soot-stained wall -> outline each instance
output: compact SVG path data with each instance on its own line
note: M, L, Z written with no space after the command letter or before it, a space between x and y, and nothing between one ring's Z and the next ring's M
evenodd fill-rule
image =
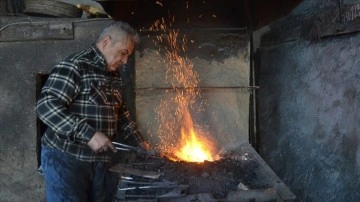
M359 22L359 2L349 2L344 1L340 11L338 1L304 1L291 15L269 26L269 30L262 38L262 46L258 49L259 65L257 81L260 88L258 92L259 134L259 152L264 159L296 195L299 201L358 201L360 197L359 191L360 185L360 137L359 133L360 71L360 36L356 26Z
M1 71L0 78L0 90L1 94L0 101L0 135L1 139L0 144L0 201L45 201L43 178L37 171L36 138L36 113L35 115L36 74L40 72L49 72L55 64L69 54L89 47L90 43L94 42L99 32L106 24L109 20L90 20L55 18L17 17L5 17L1 16L0 21L1 32L0 39L0 67Z
M188 59L192 66L193 71L198 75L198 84L194 87L200 89L199 95L195 97L193 104L188 103L189 110L191 114L194 125L198 126L207 132L206 138L212 138L219 150L235 148L242 144L249 142L248 137L249 113L249 95L251 91L249 87L250 51L250 45L249 34L246 29L241 28L225 29L209 29L195 29L189 30L185 29L179 30L179 40L183 37L187 37L186 54L179 54L179 57ZM141 46L143 49L136 57L136 112L141 128L148 136L152 136L151 141L154 145L160 143L158 130L160 117L158 117L155 111L159 106L162 101L168 102L166 119L169 124L172 119L181 117L176 114L177 105L170 100L176 93L172 88L194 88L191 86L182 86L174 81L173 75L168 75L169 68L166 67L170 61L162 51L158 51L159 48L153 45L154 35L149 35L153 37L145 37L144 41L150 41L151 44ZM181 137L181 132L174 130L161 137L168 139L175 140ZM177 126L183 124L180 119L176 123ZM185 75L185 79L191 80L190 75ZM172 82L177 84L172 87ZM181 41L177 41L181 46ZM184 91L185 98L187 92Z

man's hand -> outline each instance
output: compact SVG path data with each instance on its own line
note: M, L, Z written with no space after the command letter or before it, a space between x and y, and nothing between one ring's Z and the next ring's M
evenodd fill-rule
M94 152L106 152L110 150L111 150L115 153L116 152L116 148L115 147L112 143L110 139L103 133L99 131L97 131L87 144Z

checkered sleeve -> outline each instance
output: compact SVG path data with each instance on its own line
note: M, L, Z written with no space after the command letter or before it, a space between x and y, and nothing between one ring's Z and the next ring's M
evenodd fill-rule
M135 121L133 121L127 108L126 105L123 104L121 108L119 110L118 131L118 132L121 137L126 143L131 145L136 146L141 142L145 140L144 139L140 132L137 128Z
M52 130L61 136L74 141L76 136L76 138L80 137L82 142L88 142L95 133L95 129L88 125L86 121L76 116L69 111L68 107L79 92L80 75L75 64L65 60L54 67L42 89L41 94L36 106L36 110L39 118Z

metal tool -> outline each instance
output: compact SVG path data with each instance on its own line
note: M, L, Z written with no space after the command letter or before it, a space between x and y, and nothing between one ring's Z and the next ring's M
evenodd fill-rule
M123 191L139 189L181 189L187 189L188 187L188 185L179 185L173 182L165 181L157 181L153 182L139 181L125 180L121 180L119 181L126 184L129 186L117 188L119 191Z
M156 184L152 185L148 185L138 186L128 187L118 188L119 191L125 191L139 189L159 189L172 188L176 188L180 186L178 185L167 185Z
M140 185L166 185L164 184L168 185L172 185L176 183L172 183L156 182L151 182L141 181L125 180L122 179L119 181L127 184Z
M144 148L131 146L129 145L117 142L111 142L116 146L114 147L118 150L124 151L135 152L142 155L146 155L147 153L147 152Z
M136 198L137 200L142 199L147 201L152 198L154 199L154 202L158 201L157 199L163 198L161 199L181 197L186 195L188 190L189 185L179 184L173 182L165 180L160 180L154 181L154 179L148 179L142 178L135 180L130 177L122 177L120 181L118 189L119 197L125 200L132 198ZM140 193L139 190L143 190Z
M120 182L130 185L141 185L146 186L144 185L153 186L168 186L177 185L176 183L168 181L162 180L164 181L138 181L123 179L121 179Z
M119 164L117 164L115 165L109 169L110 171L115 172L122 174L126 174L138 176L143 177L150 179L158 179L162 174L161 172L149 171L136 168L129 167L125 165Z
M176 187L174 187L169 191L163 194L126 194L127 191L130 191L128 190L122 190L124 191L118 190L124 194L119 195L119 198L124 200L122 201L140 201L153 202L166 201L170 198L177 198L186 196L188 188L188 186L186 185L180 185ZM166 188L170 188L172 187L168 187Z

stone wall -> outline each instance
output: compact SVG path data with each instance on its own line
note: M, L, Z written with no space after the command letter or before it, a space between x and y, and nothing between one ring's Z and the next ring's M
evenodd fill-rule
M357 201L360 197L358 190L360 186L359 110L358 106L360 89L359 85L360 65L359 57L360 53L359 16L359 1L346 1L339 7L338 1L304 1L291 15L271 25L262 38L261 45L257 53L258 59L258 74L257 81L260 88L258 92L259 134L259 153L264 159L296 195L299 201ZM346 13L353 13L352 17Z
M1 94L0 103L0 135L1 139L0 144L0 201L8 202L21 201L45 201L43 178L37 171L38 164L36 150L36 116L35 112L36 92L36 75L40 72L44 73L49 72L56 63L69 54L86 48L94 41L97 36L99 31L105 26L108 20L90 20L55 18L17 17L2 17L0 19L1 34L0 37L0 90Z

